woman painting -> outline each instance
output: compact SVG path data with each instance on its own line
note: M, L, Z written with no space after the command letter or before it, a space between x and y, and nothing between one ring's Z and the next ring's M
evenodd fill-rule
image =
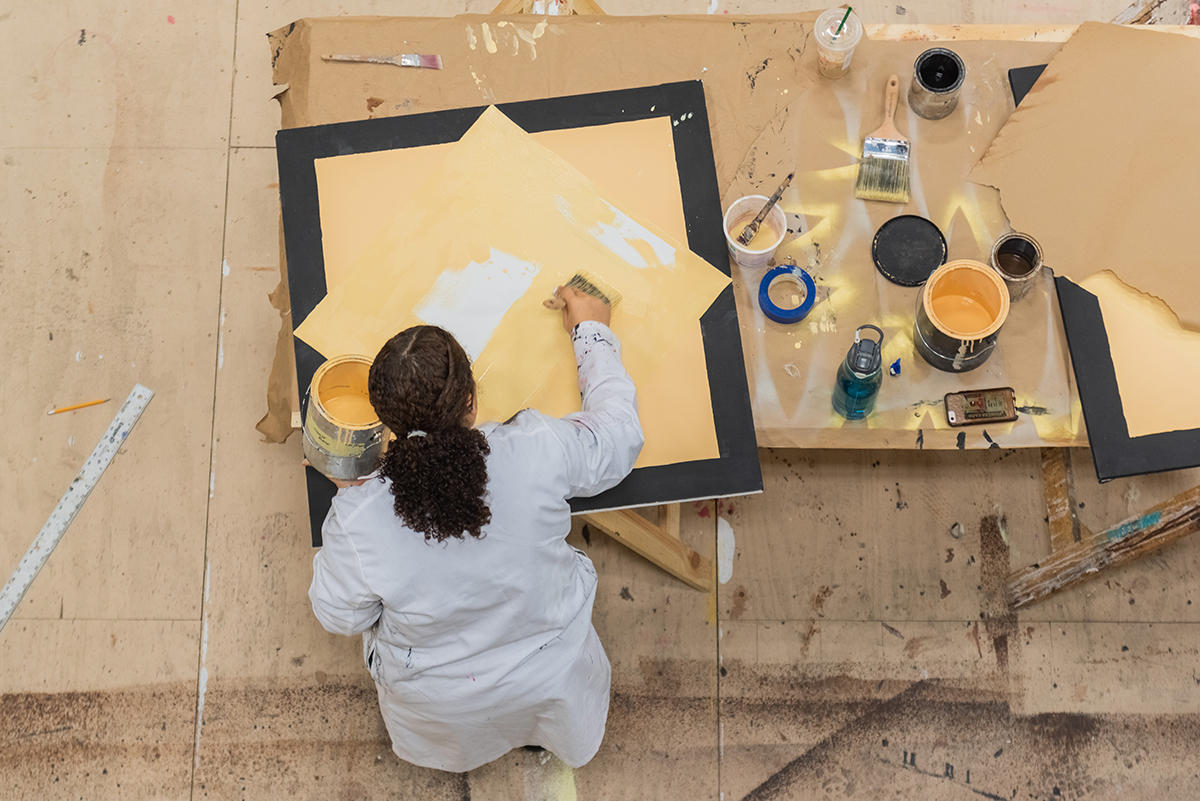
M476 428L475 384L467 355L447 331L426 325L407 329L386 343L375 360L369 375L369 397L380 418L396 436L383 461L378 478L342 484L323 527L323 546L316 556L310 597L316 617L329 632L363 636L364 658L377 687L382 714L397 756L417 765L458 772L474 769L520 746L543 746L573 768L588 762L599 749L608 712L611 668L591 622L597 575L589 558L564 542L571 526L568 498L593 495L617 484L630 472L643 443L633 383L621 364L619 342L608 327L609 307L598 299L562 287L564 326L571 336L578 364L583 411L558 420L527 409L502 425L489 423Z

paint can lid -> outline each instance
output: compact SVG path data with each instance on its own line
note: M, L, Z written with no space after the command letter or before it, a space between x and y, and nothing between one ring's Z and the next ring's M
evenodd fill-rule
M945 239L938 227L928 219L915 215L900 215L886 222L878 229L872 244L872 258L879 272L890 281L901 286L914 287L922 285L937 268L946 262L948 253Z

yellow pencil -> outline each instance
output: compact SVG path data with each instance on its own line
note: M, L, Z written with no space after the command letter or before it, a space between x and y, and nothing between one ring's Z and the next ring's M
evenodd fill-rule
M105 403L111 399L101 399L52 410L47 413L51 415L68 412L80 409Z

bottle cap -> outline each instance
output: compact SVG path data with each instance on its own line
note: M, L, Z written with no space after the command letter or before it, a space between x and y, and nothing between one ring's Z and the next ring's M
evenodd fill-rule
M878 327L871 325L863 325L856 330L855 341L847 354L847 362L854 372L862 374L870 374L880 369L882 357L881 346L884 335ZM879 334L879 340L862 339L861 334L863 329L870 329Z

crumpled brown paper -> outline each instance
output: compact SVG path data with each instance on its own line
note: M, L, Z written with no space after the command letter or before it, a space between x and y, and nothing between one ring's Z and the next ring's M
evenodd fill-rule
M299 411L295 358L292 336L291 309L281 221L280 229L281 279L275 290L268 296L271 304L280 314L281 324L271 371L268 378L267 391L268 411L256 425L256 430L263 434L265 443L283 444L293 432L292 413Z
M999 189L1004 208L1017 228L1035 235L1056 272L1099 295L1126 422L1131 436L1200 428L1200 405L1167 401L1158 382L1145 380L1147 375L1169 375L1177 397L1192 398L1200 388L1200 294L1197 290L1196 216L1200 203L1200 160L1196 156L1200 117L1200 42L1192 37L1086 22L1060 50L970 175L970 180ZM1102 280L1103 271L1111 271L1119 281Z

